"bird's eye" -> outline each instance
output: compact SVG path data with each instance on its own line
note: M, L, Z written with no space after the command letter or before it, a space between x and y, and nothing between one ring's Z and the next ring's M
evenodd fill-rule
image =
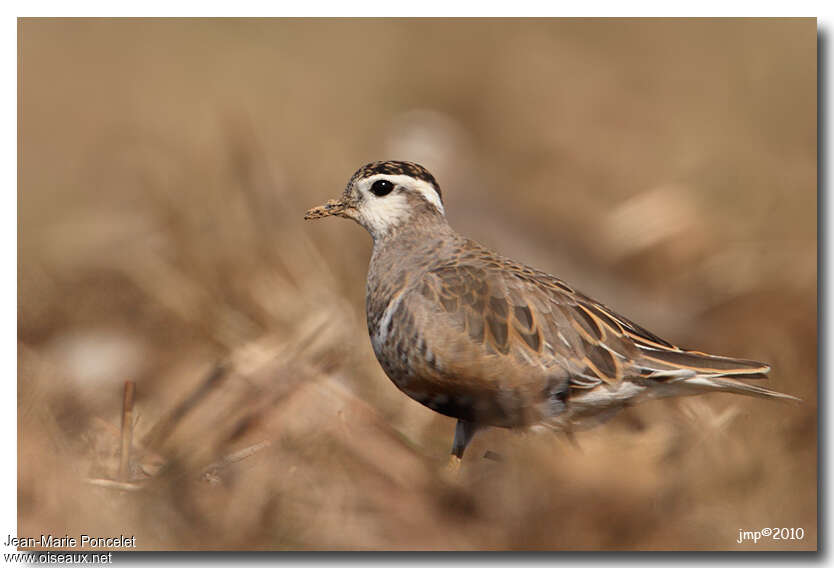
M371 192L377 196L384 196L390 193L394 189L394 184L388 180L382 179L375 181L371 187Z

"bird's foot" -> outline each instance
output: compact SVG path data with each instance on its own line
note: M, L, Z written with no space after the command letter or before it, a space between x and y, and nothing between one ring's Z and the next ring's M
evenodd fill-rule
M447 473L453 476L459 476L462 462L461 458L453 454L451 454L445 469Z

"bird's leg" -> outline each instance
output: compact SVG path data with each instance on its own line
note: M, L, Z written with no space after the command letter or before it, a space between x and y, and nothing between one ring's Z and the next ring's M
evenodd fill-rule
M458 419L456 424L455 433L449 463L449 469L456 473L459 469L461 464L462 457L466 448L473 438L479 427L473 423Z
M456 426L455 433L451 454L460 459L461 459L466 448L474 437L475 434L478 428L474 423L458 419Z

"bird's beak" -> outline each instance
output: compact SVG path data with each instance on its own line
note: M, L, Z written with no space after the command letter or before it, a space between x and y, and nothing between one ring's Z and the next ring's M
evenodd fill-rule
M322 218L334 215L337 216L344 216L347 206L343 201L337 200L329 200L324 204L313 208L307 211L304 217L305 220L310 220Z

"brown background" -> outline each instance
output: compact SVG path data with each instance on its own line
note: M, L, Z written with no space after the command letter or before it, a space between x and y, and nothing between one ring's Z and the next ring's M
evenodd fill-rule
M24 20L20 24L19 343L19 536L133 534L142 549L812 549L817 545L816 22L811 20ZM771 363L771 387L804 398L801 406L719 395L645 404L578 438L579 450L558 436L492 431L476 439L457 482L442 473L454 425L397 392L374 360L364 323L364 282L371 240L358 226L339 220L304 224L304 210L338 194L356 167L377 159L407 159L424 163L440 181L453 227L501 252L557 275L679 345ZM137 381L136 432L129 491L100 486L117 475L121 388L125 379ZM805 540L736 544L738 530L801 526ZM480 458L488 448L505 456L501 463Z

